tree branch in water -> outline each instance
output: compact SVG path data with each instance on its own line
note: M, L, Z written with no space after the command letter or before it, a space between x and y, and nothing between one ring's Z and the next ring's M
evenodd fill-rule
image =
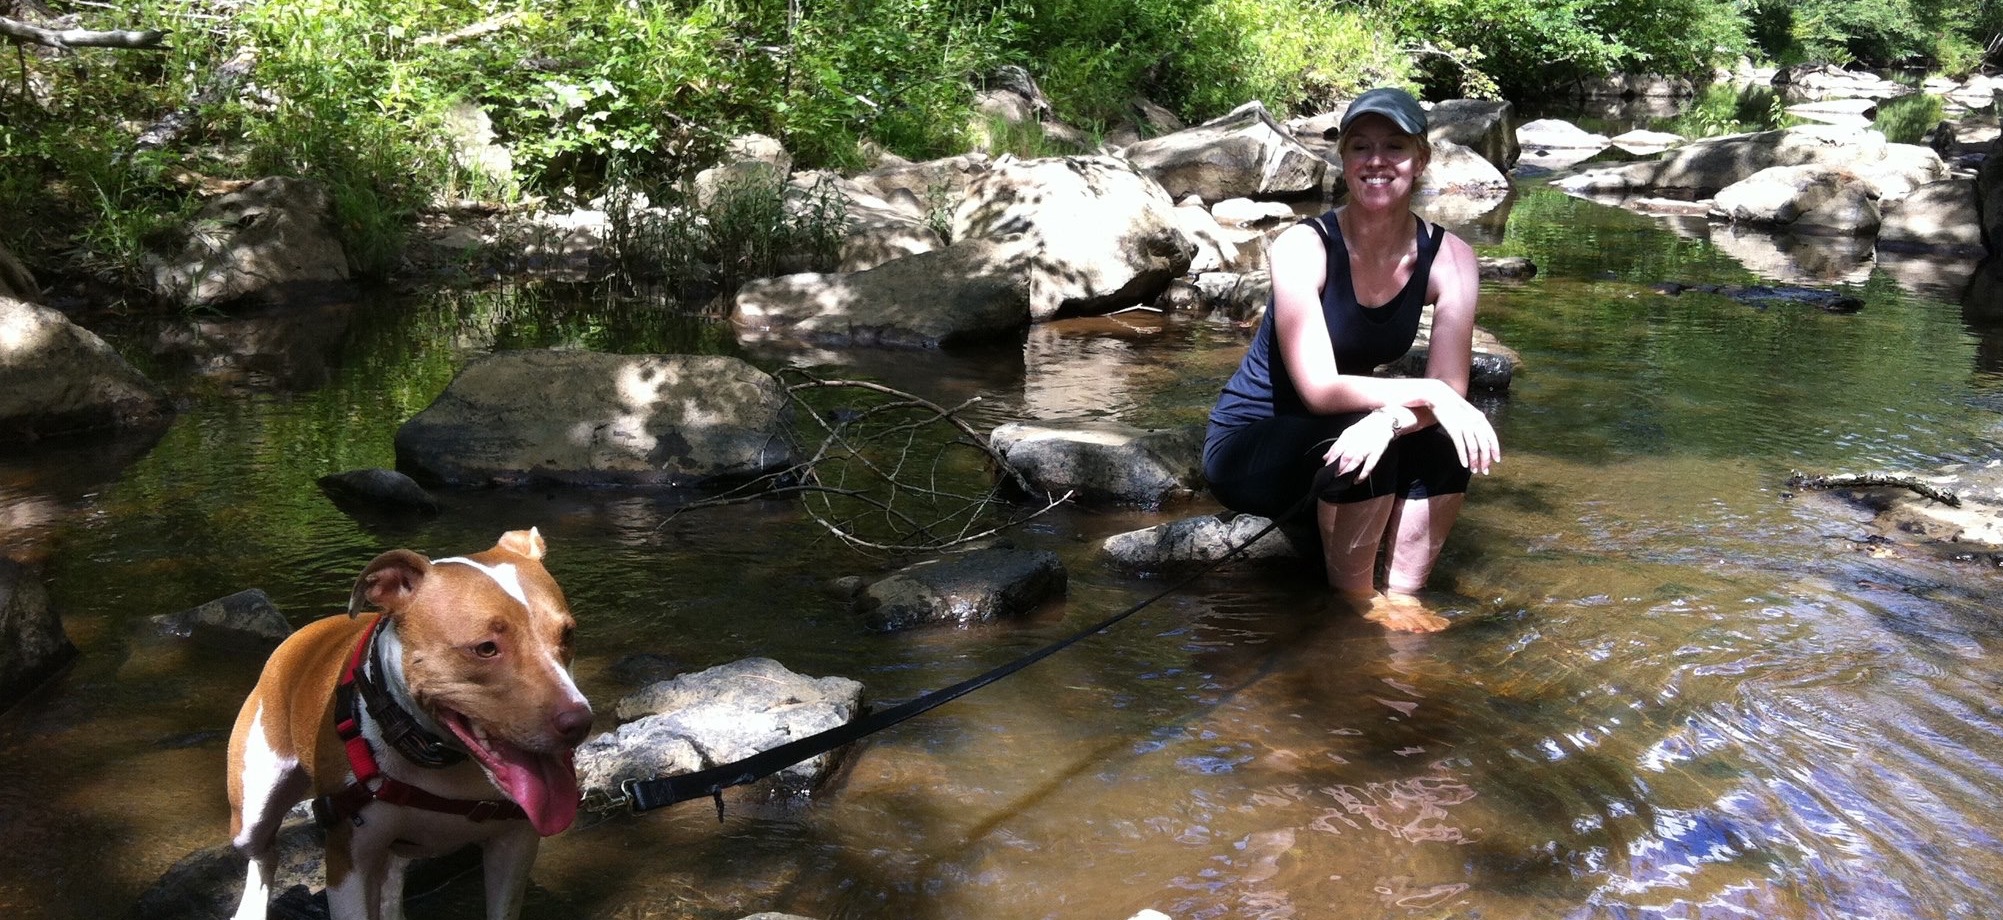
M1914 476L1877 473L1820 475L1810 476L1795 470L1787 481L1791 488L1818 490L1849 488L1886 487L1905 488L1931 500L1956 508L1961 504L1959 497L1953 492L1928 483Z
M978 398L950 408L885 385L867 381L818 378L805 370L781 370L796 426L813 426L794 439L802 446L815 442L808 456L786 469L753 480L720 495L686 504L678 512L736 504L779 496L800 496L805 513L841 541L862 550L894 553L931 552L989 537L1048 513L1072 497L1043 494L1041 507L1025 512L1002 494L1006 487L1029 497L1039 494L962 415ZM984 490L969 492L953 486L986 475L997 479Z

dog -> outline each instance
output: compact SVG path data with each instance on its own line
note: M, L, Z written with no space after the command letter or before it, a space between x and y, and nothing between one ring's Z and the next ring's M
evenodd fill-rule
M332 615L301 628L274 650L237 719L227 752L232 844L250 861L237 920L262 920L271 894L279 824L293 804L310 797L325 831L328 911L334 920L402 918L403 875L411 859L443 855L472 843L481 845L488 918L517 918L540 839L568 828L580 807L573 753L589 732L594 715L569 672L575 623L562 592L541 562L547 546L537 529L506 532L492 549L469 556L432 560L406 549L387 551L368 564L352 588L348 616ZM365 605L381 612L359 617Z

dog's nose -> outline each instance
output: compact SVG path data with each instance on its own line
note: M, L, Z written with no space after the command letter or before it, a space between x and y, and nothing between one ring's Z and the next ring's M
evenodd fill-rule
M586 738L594 719L593 713L589 706L581 704L558 710L553 719L557 735L573 748L582 743Z

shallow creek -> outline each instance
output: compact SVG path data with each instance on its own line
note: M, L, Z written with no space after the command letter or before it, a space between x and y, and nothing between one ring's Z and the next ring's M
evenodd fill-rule
M544 845L527 916L727 920L770 909L820 918L1120 920L1149 907L1177 919L1318 917L1976 917L2003 898L2003 635L1991 610L1995 563L1872 551L1863 511L1784 489L1789 471L1917 470L1997 453L1998 331L1966 320L1956 289L1879 270L1848 279L1867 306L1853 316L1651 291L1652 282L1761 284L1709 229L1640 217L1526 185L1508 210L1463 228L1481 253L1528 256L1541 268L1533 281L1485 284L1480 323L1522 354L1528 367L1492 409L1507 452L1497 474L1477 481L1436 586L1456 625L1438 636L1399 637L1326 613L1313 572L1218 574L1018 676L893 730L853 751L842 783L802 811L733 807L720 822L708 803L582 825ZM197 362L153 353L190 335L135 323L114 337L188 400L176 424L148 453L108 475L96 449L3 467L0 520L48 554L47 577L82 659L0 725L0 915L118 917L176 859L226 838L221 761L228 728L261 656L149 636L144 620L250 587L263 588L297 624L338 610L363 563L393 545L441 555L486 548L504 528L540 526L580 622L578 678L608 721L624 655L658 652L691 669L762 655L805 674L855 677L873 700L897 700L965 678L1124 607L1163 584L1106 570L1094 555L1103 536L1215 508L1204 499L1159 512L1075 508L1038 520L1015 540L1059 552L1071 571L1068 598L1027 623L882 637L864 631L825 586L832 576L878 571L779 502L668 517L683 497L616 490L452 492L442 516L418 523L362 522L333 508L312 483L323 472L393 464L391 436L473 353L562 343L616 351L735 351L723 331L622 306L520 290L352 305L290 317L261 345ZM1037 327L1020 350L846 355L838 369L952 403L983 394L976 424L1089 412L1150 426L1197 422L1244 346L1242 332L1210 319L1132 314ZM477 881L463 877L411 906L426 917L480 917Z

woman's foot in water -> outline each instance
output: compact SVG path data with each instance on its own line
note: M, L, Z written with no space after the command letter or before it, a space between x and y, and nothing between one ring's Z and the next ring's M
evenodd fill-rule
M1441 631L1450 626L1450 621L1426 608L1417 596L1401 593L1381 593L1373 596L1362 613L1364 619L1378 623L1393 631L1426 633Z

